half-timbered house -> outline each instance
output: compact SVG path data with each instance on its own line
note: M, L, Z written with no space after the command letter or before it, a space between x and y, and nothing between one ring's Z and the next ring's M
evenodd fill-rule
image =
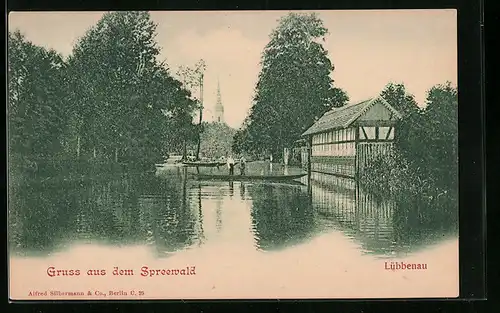
M339 108L335 108L325 113L320 119L304 132L302 136L306 141L307 145L304 149L307 153L307 166L311 172L340 176L350 178L356 178L366 165L378 155L391 153L395 131L395 123L402 116L390 104L381 97L377 97L369 100L344 106Z

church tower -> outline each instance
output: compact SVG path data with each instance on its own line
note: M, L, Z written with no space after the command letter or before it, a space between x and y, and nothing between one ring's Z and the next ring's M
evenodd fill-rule
M217 91L217 98L216 102L215 111L214 121L217 123L225 123L224 118L224 108L222 104L221 97L220 88L220 84L218 80Z

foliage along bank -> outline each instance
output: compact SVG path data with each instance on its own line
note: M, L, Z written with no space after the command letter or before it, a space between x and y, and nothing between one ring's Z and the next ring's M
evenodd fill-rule
M389 84L381 94L391 105L403 112L403 118L396 124L395 149L391 157L382 157L376 160L362 173L361 182L371 190L378 190L387 194L424 198L431 200L452 203L456 206L458 199L458 99L457 88L448 83L432 87L428 92L425 107L420 109L411 95L407 94L403 84Z
M19 31L9 32L8 42L9 134L9 164L22 168L35 168L44 160L60 160L127 163L132 164L147 164L161 159L167 147L182 147L184 141L196 138L192 121L194 112L198 106L182 83L172 77L165 63L157 60L160 50L155 40L156 24L152 22L148 12L115 12L104 14L100 21L86 32L75 45L72 53L66 60L57 52L33 45Z

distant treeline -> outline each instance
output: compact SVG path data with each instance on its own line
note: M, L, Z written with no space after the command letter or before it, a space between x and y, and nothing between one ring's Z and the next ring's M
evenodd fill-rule
M201 139L200 156L210 158L219 158L222 156L228 156L232 151L231 144L236 130L223 123L203 123L203 130L201 134Z
M186 142L195 142L197 137L193 116L199 105L184 85L170 74L167 65L156 60L160 50L155 40L155 26L147 12L114 12L105 14L97 24L92 27L76 43L70 56L66 58L54 51L37 46L28 41L19 31L8 32L8 125L10 166L33 167L41 160L91 160L103 162L148 163L161 159L168 149L181 151Z

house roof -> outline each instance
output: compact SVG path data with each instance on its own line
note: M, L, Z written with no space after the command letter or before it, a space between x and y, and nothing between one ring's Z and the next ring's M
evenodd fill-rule
M326 131L333 129L339 129L346 128L350 125L370 109L375 103L380 102L392 112L397 118L401 118L401 115L381 97L378 97L370 99L357 103L350 104L339 108L334 108L326 113L308 129L301 136L305 136Z

